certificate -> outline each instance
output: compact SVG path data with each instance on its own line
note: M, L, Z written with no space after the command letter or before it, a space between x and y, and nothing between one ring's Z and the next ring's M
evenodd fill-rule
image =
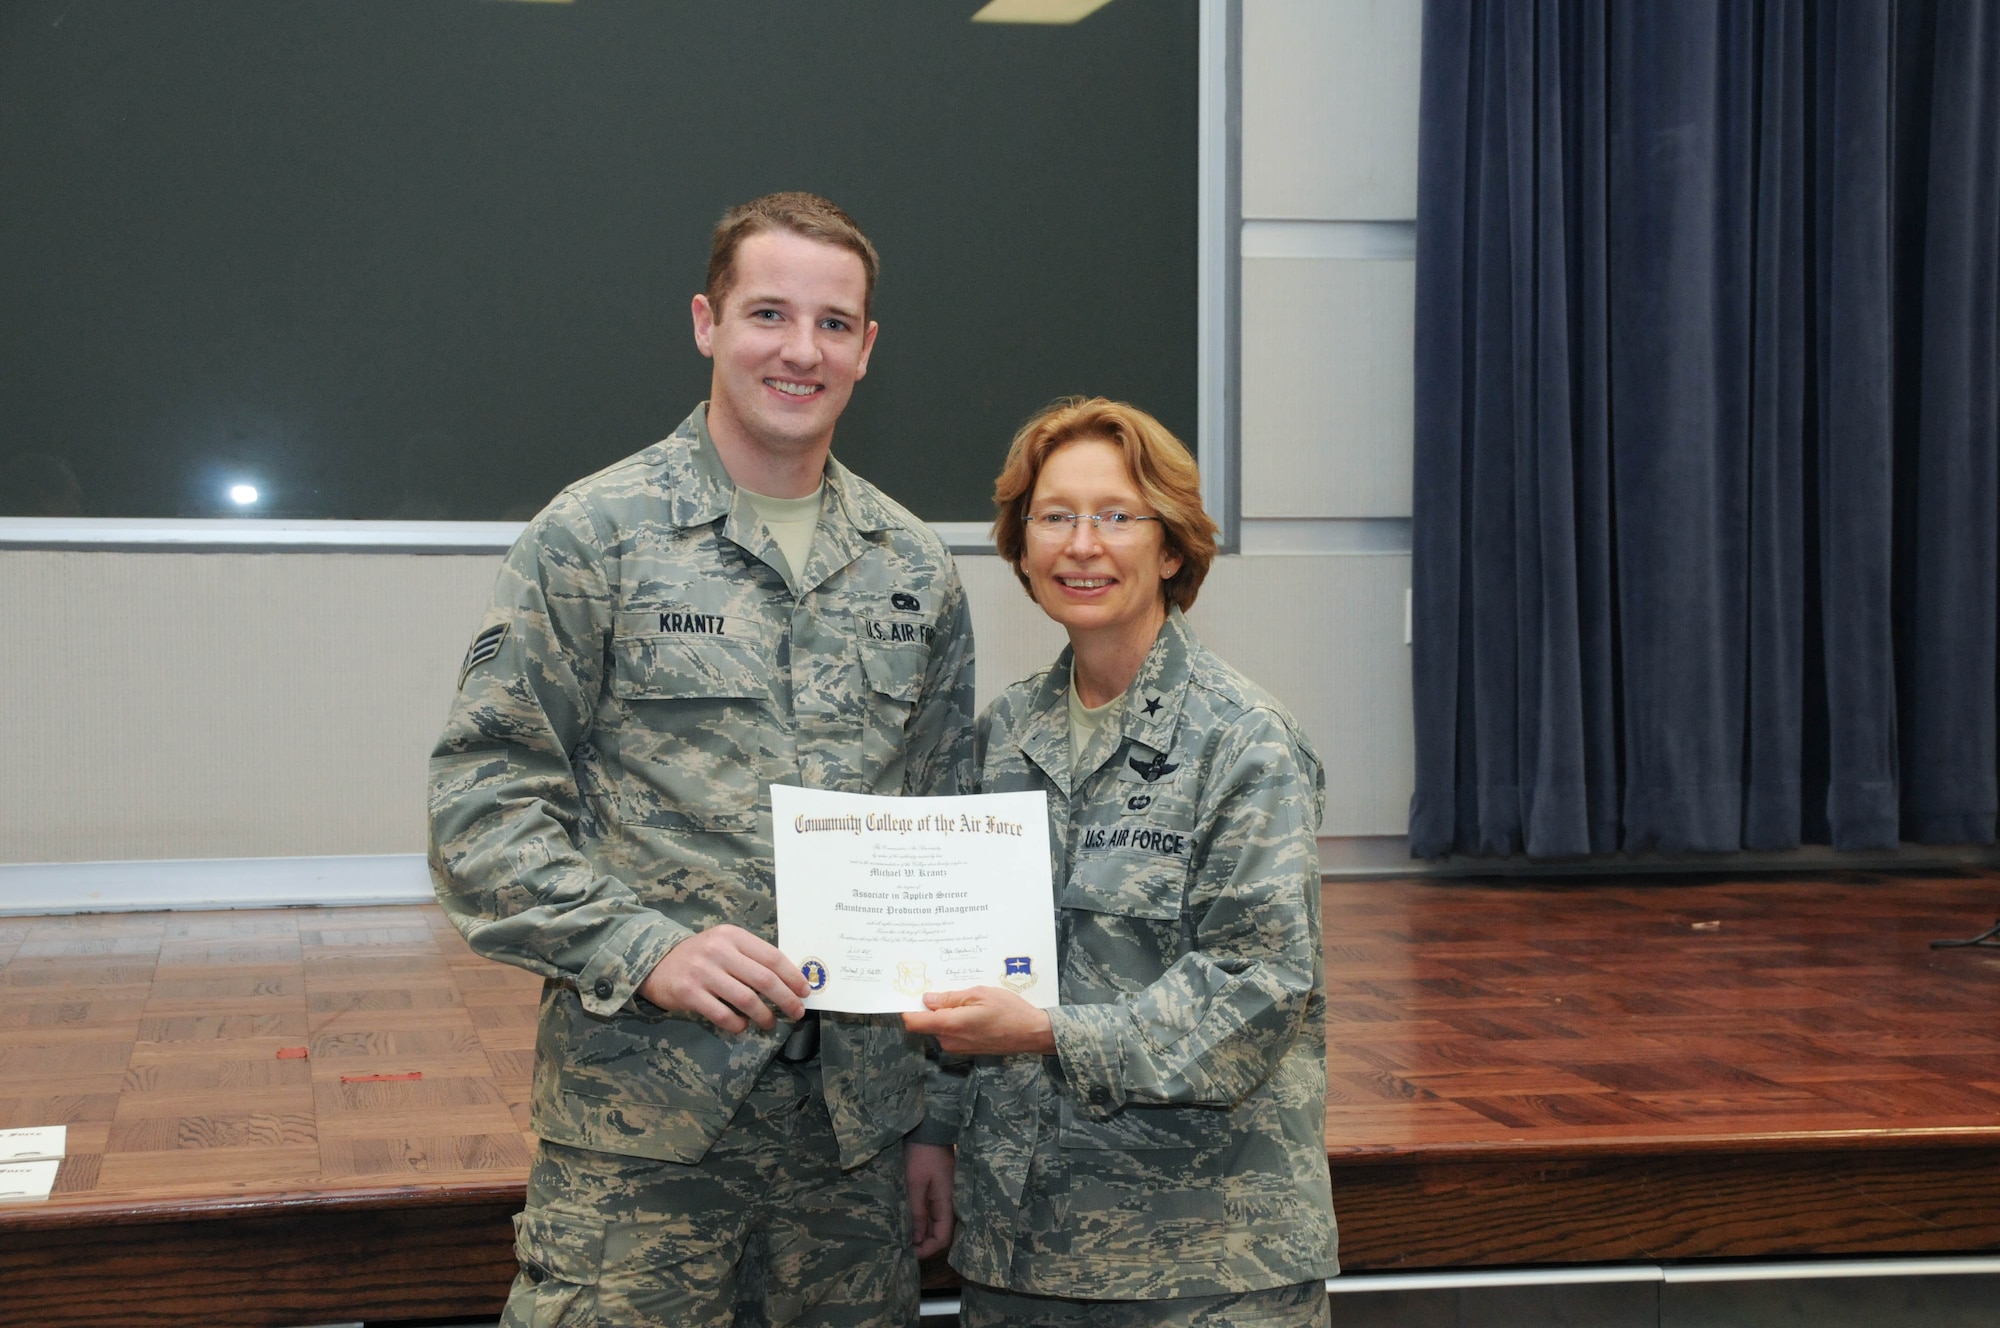
M952 797L880 797L772 785L779 945L807 976L807 1008L862 1013L922 1010L922 993L985 985L1010 987L1041 1008L1059 1004L1045 795L1041 791Z

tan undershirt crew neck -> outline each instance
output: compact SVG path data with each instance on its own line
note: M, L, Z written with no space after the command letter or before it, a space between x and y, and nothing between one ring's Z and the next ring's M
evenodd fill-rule
M1082 754L1095 737L1107 727L1115 727L1120 721L1124 698L1122 694L1095 708L1083 706L1078 693L1073 662L1068 696L1068 716L1073 779L1088 773L1080 768Z
M773 536L787 565L788 579L796 583L809 561L822 504L825 486L823 481L812 493L802 498L788 499L761 494L739 486L739 490L750 503Z

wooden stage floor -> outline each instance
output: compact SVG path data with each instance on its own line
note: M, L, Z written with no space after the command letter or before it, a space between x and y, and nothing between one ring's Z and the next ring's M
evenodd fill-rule
M2000 916L2000 873L1854 874L1598 883L1341 882L1324 887L1330 1023L1328 1145L1348 1271L1617 1261L1996 1251L2000 1236L2000 950L1931 951L1928 940L1978 933ZM0 918L0 1128L67 1123L70 1150L48 1202L0 1204L0 1323L276 1324L495 1312L512 1270L510 1228L531 1147L526 1106L538 980L471 954L434 907Z

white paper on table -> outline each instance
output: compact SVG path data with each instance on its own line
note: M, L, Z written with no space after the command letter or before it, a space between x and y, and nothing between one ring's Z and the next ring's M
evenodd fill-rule
M1046 798L1041 791L949 797L881 797L772 785L779 948L800 965L808 980L807 1008L858 1013L921 1011L923 992L985 985L1010 987L1043 1009L1059 1003Z
M54 1125L0 1130L0 1164L63 1158L66 1152L66 1125Z
M44 1160L0 1165L0 1202L46 1200L51 1194L60 1164L59 1159Z

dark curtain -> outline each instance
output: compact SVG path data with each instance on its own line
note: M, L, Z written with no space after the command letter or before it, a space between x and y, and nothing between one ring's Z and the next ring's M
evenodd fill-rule
M1414 530L1415 854L1594 854L1993 841L2000 798L2000 540L2000 5L1986 0L1593 0L1426 0L1418 215Z

